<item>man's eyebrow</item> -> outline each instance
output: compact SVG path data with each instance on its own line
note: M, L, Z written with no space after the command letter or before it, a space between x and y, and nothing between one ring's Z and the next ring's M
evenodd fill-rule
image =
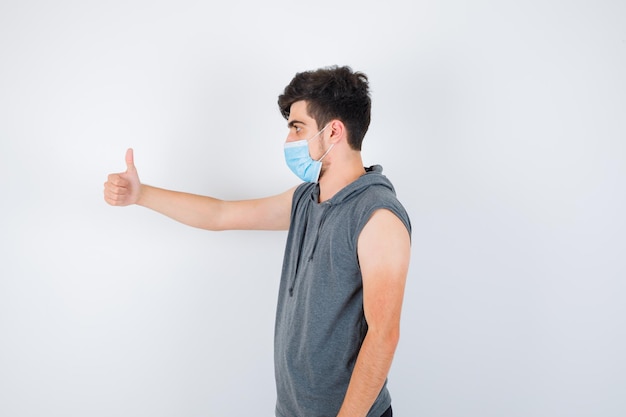
M289 121L287 126L288 128L292 128L295 124L300 124L304 125L304 122L303 122L296 120L291 120L293 121Z

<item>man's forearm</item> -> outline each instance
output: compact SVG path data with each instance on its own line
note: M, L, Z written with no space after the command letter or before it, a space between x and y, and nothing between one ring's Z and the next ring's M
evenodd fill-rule
M337 417L365 417L379 394L387 377L393 358L398 341L398 335L381 335L368 331L360 350L342 406Z
M219 215L222 201L214 198L181 192L168 190L142 184L139 200L137 202L138 205L151 209L182 223L194 227L211 230L220 230Z

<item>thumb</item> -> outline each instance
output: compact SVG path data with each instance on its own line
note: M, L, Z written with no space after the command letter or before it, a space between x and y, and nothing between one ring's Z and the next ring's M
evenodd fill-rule
M127 168L127 172L133 171L137 171L136 170L134 163L134 156L133 149L129 148L126 153L125 159L126 161Z

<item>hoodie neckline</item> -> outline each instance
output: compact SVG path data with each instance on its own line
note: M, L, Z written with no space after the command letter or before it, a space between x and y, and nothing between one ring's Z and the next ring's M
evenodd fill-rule
M357 194L363 189L371 185L378 184L386 186L393 190L393 186L386 177L382 173L384 168L380 165L373 165L369 167L364 167L365 173L351 183L347 185L336 193L333 197L323 202L319 203L320 187L319 183L315 183L315 188L311 194L311 198L315 204L321 205L334 205L339 204L349 199L352 195Z

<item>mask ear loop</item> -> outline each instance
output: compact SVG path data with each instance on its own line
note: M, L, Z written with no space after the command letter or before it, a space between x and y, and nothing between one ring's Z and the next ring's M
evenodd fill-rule
M333 147L334 147L335 143L334 142L322 156L321 158L317 160L317 162L321 162L324 157L330 152ZM310 140L314 138L323 132L330 124L330 122L312 138L308 140Z
M331 151L335 144L334 142L322 156L318 161L319 162L321 162L324 157Z
M316 138L329 126L330 122L325 126L325 127L312 137L306 140L308 142Z

